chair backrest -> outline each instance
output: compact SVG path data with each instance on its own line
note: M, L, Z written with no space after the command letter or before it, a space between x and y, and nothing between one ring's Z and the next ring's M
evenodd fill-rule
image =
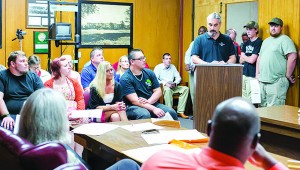
M0 128L0 158L1 169L21 169L22 167L20 162L19 157L20 154L33 146L31 143L26 140L21 138L16 135L15 136L12 132L1 127Z
M85 90L83 94L85 103L85 108L89 107L88 106L89 101L90 97L90 91L89 90Z
M49 169L53 169L63 164L67 163L67 153L66 149L63 144L55 142L49 142L36 145L31 144L30 142L14 134L10 131L0 127L0 161L1 169Z

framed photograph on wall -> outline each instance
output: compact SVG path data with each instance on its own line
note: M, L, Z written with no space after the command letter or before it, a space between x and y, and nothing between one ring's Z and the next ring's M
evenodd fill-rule
M47 28L48 26L48 1L56 1L54 0L27 0L27 5L26 9L27 17L26 15L27 28ZM50 18L52 24L54 21L54 14L55 13L51 12L51 16Z
M48 52L48 31L35 31L33 32L34 36L33 43L34 50L34 54L47 54Z
M95 1L87 1L79 0L79 22L77 26L77 29L81 35L80 40L80 48L88 48L96 46L100 46L109 48L120 47L124 48L128 48L132 47L133 31L133 4L131 3L105 2Z

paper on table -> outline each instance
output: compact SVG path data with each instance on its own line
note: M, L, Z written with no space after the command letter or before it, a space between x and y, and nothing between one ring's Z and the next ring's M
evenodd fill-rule
M259 83L257 79L253 79L251 80L250 81L251 93L251 97L252 103L261 103L261 99L260 92L261 94L260 90L260 86Z
M147 123L139 123L139 124L125 125L120 127L122 128L132 132L137 131L142 131L152 129L163 129L163 127L155 125L149 122L145 122Z
M100 135L115 129L119 127L120 126L112 124L106 123L90 123L88 124L84 124L77 128L73 129L73 132L78 134L95 135Z
M207 137L203 135L195 129L191 129L193 130L160 130L159 133L155 134L143 134L141 135L148 144L165 144L169 142L174 139L179 140L195 140L200 139L207 138Z
M161 120L174 120L168 111L167 113L166 111L165 116L158 118L151 118L151 120L153 123Z
M14 128L14 129L13 133L16 134L19 132L20 116L21 115L17 114L16 117Z
M102 109L93 109L89 110L73 110L70 116L72 118L99 118L99 120L102 116Z
M191 149L185 150L187 149L183 149L174 145L164 144L160 145L158 145L146 147L143 147L135 149L124 151L123 152L123 153L131 158L135 158L134 159L139 161L142 162L146 161L148 158L157 152L165 149L169 149L176 150L187 153L188 154L194 153L198 153L202 150L199 148ZM141 154L142 153L144 154Z

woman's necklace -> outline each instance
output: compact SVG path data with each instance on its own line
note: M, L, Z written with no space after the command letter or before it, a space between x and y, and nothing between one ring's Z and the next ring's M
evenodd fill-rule
M136 77L137 76L132 73L134 76L138 81L142 81L143 77L143 73L142 71L141 78L142 79L139 79Z

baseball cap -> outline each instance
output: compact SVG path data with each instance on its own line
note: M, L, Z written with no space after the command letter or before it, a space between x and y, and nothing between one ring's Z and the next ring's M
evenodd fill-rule
M247 23L244 27L245 28L253 28L258 29L259 27L258 23L254 21L251 21Z
M272 19L268 24L276 24L282 26L283 26L283 21L279 18L276 17Z

